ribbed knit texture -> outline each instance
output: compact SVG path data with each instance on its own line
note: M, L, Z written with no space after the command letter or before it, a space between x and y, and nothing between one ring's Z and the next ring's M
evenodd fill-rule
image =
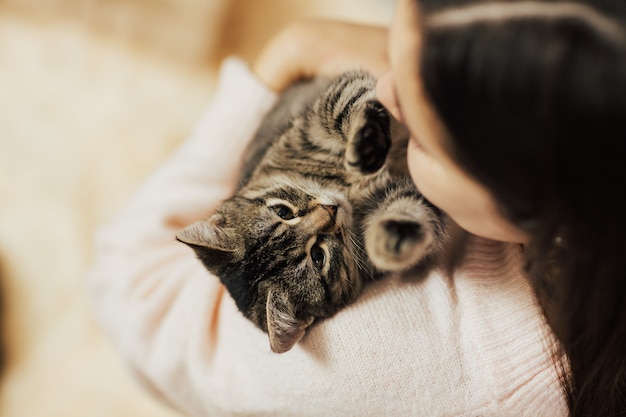
M149 180L124 211L96 235L95 263L87 279L97 317L139 381L157 396L192 416L481 416L567 416L566 407L546 348L552 340L521 268L521 253L519 247L471 237L465 260L452 275L434 269L428 276L394 275L367 286L360 299L331 318L313 326L292 350L281 355L270 352L267 336L244 318L217 278L209 275L190 249L174 240L175 233L184 225L204 217L234 191L241 154L267 110L277 98L262 86L240 60L228 59L223 66L217 91L195 132Z

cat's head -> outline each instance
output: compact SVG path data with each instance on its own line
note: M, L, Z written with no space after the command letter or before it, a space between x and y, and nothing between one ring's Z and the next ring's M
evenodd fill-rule
M268 333L272 350L280 353L289 350L304 334L307 327L316 319L330 316L340 307L351 301L360 290L361 282L356 266L353 238L350 234L351 208L345 199L339 195L284 182L278 181L270 187L244 190L222 204L212 216L189 226L178 233L177 239L193 248L207 269L219 277L245 316Z

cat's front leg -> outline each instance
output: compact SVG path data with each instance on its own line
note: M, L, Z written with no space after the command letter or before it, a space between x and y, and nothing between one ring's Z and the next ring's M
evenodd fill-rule
M364 175L372 174L380 170L384 165L389 151L391 147L391 116L378 100L370 100L365 103L363 108L354 115L355 120L353 121L351 130L347 142L345 156L345 165L348 172L356 173Z
M365 217L363 227L365 249L373 265L380 271L396 271L408 269L430 255L438 251L446 237L445 219L443 214L424 199L416 190L410 179L402 179L381 190L375 197L378 202Z

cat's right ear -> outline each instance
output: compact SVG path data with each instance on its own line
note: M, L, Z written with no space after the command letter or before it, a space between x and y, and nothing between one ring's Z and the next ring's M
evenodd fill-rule
M228 227L218 215L215 215L206 220L199 221L188 226L177 233L176 238L179 241L186 244L192 248L209 271L218 274L223 267L239 260L241 251L241 244L239 236Z
M291 349L305 334L305 330L313 321L312 317L308 320L297 319L293 311L283 294L270 290L268 294L266 305L266 310L267 330L272 351L279 353L284 353Z

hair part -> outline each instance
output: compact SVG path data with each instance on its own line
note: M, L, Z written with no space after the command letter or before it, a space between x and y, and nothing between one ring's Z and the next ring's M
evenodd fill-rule
M449 28L455 26L461 26L483 22L501 23L513 19L579 19L585 22L599 32L621 44L626 44L626 36L622 27L614 20L598 12L593 8L579 3L567 2L548 3L539 1L520 1L518 2L489 2L474 4L464 7L446 9L429 15L426 20L426 24L430 30L440 28Z

